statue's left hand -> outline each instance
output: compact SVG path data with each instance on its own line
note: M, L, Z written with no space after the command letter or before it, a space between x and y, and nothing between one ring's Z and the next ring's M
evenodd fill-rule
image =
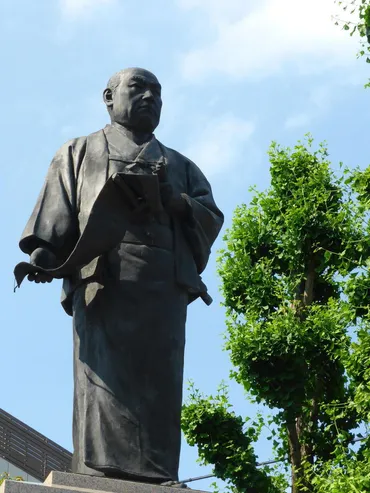
M54 254L49 250L45 248L38 248L33 251L30 257L30 264L48 269L56 268L56 258ZM28 276L28 280L32 282L41 283L52 282L53 277L44 272L40 272L34 273L30 273Z

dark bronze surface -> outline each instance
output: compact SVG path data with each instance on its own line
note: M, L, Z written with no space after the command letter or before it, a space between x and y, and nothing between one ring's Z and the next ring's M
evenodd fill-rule
M211 248L223 223L223 215L214 202L210 185L200 169L189 159L159 142L152 133L159 122L162 104L160 84L154 75L144 69L125 69L109 80L103 96L112 122L102 130L67 142L54 157L37 203L20 241L20 248L30 256L30 263L23 262L15 268L18 287L27 275L30 281L49 282L54 278L63 278L62 305L73 318L74 338L74 414L73 427L74 449L73 472L156 483L177 480L181 439L180 420L181 415L186 313L188 304L200 297L209 305L211 299L200 276L207 264Z

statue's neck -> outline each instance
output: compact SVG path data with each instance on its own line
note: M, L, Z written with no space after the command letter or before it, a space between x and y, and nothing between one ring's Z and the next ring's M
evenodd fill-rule
M124 126L116 122L112 122L113 127L114 126L120 131L128 138L134 142L138 145L141 145L149 141L153 137L153 133L143 132L139 132L130 128Z

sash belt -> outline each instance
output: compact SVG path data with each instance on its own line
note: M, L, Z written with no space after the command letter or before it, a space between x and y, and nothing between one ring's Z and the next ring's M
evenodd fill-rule
M121 243L127 243L138 244L156 247L167 250L172 251L174 246L173 231L169 228L160 228L160 231L153 231L149 230L138 232L126 231L123 238Z

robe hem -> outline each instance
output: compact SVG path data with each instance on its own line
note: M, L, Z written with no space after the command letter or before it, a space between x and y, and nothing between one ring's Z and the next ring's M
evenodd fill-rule
M145 480L155 480L163 482L168 481L178 481L170 476L155 476L141 475L135 472L120 468L116 466L104 465L99 465L93 464L87 461L83 464L88 467L96 470L103 473L117 471L118 475L120 473L129 476L125 479L130 480L135 480L139 481L140 479ZM113 476L112 479L116 479ZM117 479L122 479L118 477Z

